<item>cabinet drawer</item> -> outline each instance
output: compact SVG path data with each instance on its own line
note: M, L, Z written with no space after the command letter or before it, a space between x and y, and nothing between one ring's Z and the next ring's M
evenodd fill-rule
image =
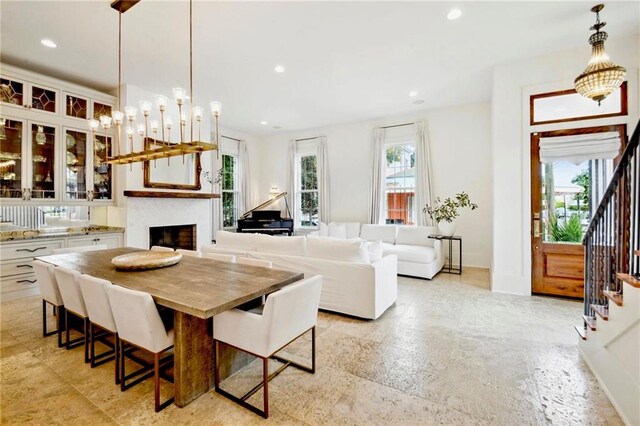
M55 241L50 241L45 240L41 241L37 241L26 243L12 243L8 244L6 243L2 244L0 251L1 255L0 258L3 261L22 258L31 258L41 256L50 255L53 249L62 248L64 245L64 241L59 240Z
M0 279L0 293L6 293L15 291L24 290L32 288L37 287L36 279L34 274L25 274L12 277L4 278Z
M32 260L28 258L24 259L20 259L7 261L3 261L0 265L0 277L4 277L16 275L33 273L33 269Z

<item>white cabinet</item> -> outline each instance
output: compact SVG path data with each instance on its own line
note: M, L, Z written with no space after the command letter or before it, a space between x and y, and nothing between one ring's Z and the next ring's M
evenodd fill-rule
M14 299L31 295L38 293L37 283L35 277L32 264L34 257L50 255L53 249L65 247L65 241L62 239L40 239L27 242L3 243L0 247L0 300L7 300Z
M0 79L0 101L2 108L0 114L0 199L14 204L32 202L49 205L62 204L113 204L114 167L104 161L112 154L114 127L105 132L101 130L92 138L87 126L87 119L111 114L115 99L111 96L65 82L25 71L3 64Z
M91 235L77 237L69 237L67 240L67 247L80 247L94 245L105 245L109 248L117 248L122 247L123 243L123 239L122 234L95 234Z

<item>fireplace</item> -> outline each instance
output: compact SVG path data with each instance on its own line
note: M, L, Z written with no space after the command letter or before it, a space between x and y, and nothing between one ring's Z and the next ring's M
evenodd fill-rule
M149 227L149 247L154 246L163 246L178 249L197 250L197 245L196 224L191 224L189 225L161 226Z

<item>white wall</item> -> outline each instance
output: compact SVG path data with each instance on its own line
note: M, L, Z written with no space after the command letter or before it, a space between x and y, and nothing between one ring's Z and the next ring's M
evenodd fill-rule
M427 124L432 158L434 196L449 197L464 190L481 207L475 211L464 210L459 218L457 234L464 236L464 265L489 267L491 260L491 157L490 153L491 121L490 106L487 102L443 109L421 111L413 115L329 127L282 134L265 138L260 142L259 151L261 162L259 185L259 198L266 201L271 185L277 185L280 190L286 190L287 146L289 140L323 135L327 137L330 166L331 221L358 221L364 223L368 222L368 204L371 169L371 134L374 127L424 120Z
M497 66L494 71L492 106L493 202L493 239L492 287L494 291L526 295L531 294L530 204L530 148L528 120L528 97L530 93L542 93L552 88L573 88L573 79L585 68L590 55L590 47L585 43L585 47ZM613 61L626 67L628 71L629 87L630 133L638 119L638 74L640 45L637 37L619 39L609 39L606 44L607 50ZM578 127L586 127L596 122L603 123L597 120L581 121ZM569 124L564 127L576 125Z

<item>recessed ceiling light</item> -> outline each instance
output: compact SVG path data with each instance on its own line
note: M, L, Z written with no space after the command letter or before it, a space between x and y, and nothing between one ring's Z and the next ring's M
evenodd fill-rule
M416 95L419 94L415 91L411 91L410 93L409 91L409 96L412 97L418 96Z
M266 121L261 121L260 124L262 125L266 125L269 123Z
M276 65L278 66L275 66L274 71L278 73L283 73L285 70L284 66L280 65Z
M52 48L56 48L57 46L57 44L53 41L49 39L42 39L41 42L41 44L47 47Z
M447 17L450 20L455 20L461 17L462 16L462 12L461 9L457 8L453 8L448 12Z
M423 104L424 102L424 100L415 100L413 103L413 104L418 105Z

